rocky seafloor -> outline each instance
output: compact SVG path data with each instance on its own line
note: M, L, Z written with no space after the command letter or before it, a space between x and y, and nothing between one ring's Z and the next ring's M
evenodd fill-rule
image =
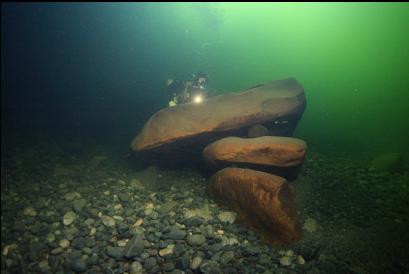
M62 146L41 143L30 147L17 146L2 152L1 181L1 273L233 273L409 273L409 172L403 172L394 174L371 171L365 167L365 160L356 161L343 154L322 154L310 149L298 179L294 183L297 190L298 206L303 228L303 239L294 246L278 247L263 244L258 234L241 224L234 213L216 204L207 194L208 178L195 171L162 170L152 167L138 172L129 162L127 157L102 148L68 149Z

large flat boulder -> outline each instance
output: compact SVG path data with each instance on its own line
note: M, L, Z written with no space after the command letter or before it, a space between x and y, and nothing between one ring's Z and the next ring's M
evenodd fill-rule
M251 138L227 137L210 144L203 149L203 155L207 163L216 167L224 167L233 164L252 164L279 167L292 167L299 166L302 162L305 156L307 147L305 141L298 139L289 137L263 136L264 137Z
M227 206L236 211L242 220L253 228L260 232L264 241L268 243L282 245L292 244L298 241L301 236L295 203L295 199L293 191L284 178L266 173L249 169L233 168L225 168L214 174L211 179L210 192L218 202Z
M131 148L146 159L150 158L156 161L174 159L187 159L192 160L192 156L199 159L203 148L210 143L218 139L228 136L240 136L245 137L249 128L257 123L266 127L272 135L281 136L291 136L304 111L306 104L306 100L303 88L294 78L290 78L259 85L239 93L228 93L223 95L212 97L199 104L189 103L163 109L153 115L147 122L141 131L134 139L131 144Z

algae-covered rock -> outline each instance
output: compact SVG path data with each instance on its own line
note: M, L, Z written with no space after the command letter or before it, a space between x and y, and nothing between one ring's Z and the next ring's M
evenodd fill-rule
M370 165L370 169L379 171L392 172L397 172L401 170L402 168L402 158L401 154L397 153L386 153L388 154L383 154L374 158L371 162Z

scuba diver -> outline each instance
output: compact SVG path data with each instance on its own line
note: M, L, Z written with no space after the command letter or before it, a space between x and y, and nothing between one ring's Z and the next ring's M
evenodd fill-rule
M185 81L169 79L167 82L167 88L168 92L172 99L169 102L169 106L175 106L179 104L192 103L201 103L207 96L207 88L208 78L205 73L199 72L200 73L193 74L193 78Z

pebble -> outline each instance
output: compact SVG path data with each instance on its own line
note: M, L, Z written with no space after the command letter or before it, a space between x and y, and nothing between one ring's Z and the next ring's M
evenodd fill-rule
M169 212L179 204L177 201L168 201L170 202L165 202L167 203L162 204L160 208L158 208L158 212L162 214L168 213Z
M159 253L159 254L161 257L165 257L169 255L173 254L174 246L175 245L167 245L169 246L165 248L160 250Z
M300 255L298 255L297 258L297 263L301 265L305 264L305 259Z
M6 245L3 249L2 254L3 256L7 256L9 252L13 251L17 249L17 245L15 244L9 244L11 245Z
M38 265L39 267L40 268L44 271L48 271L50 267L47 259L40 261Z
M62 253L63 252L63 248L61 247L56 247L58 248L53 248L55 249L51 250L51 254L54 255L58 255Z
M164 263L162 266L162 270L166 272L168 272L172 271L175 267L174 263L172 262L166 262L168 263Z
M195 256L192 260L190 264L190 268L193 270L195 270L199 268L203 260L204 259L200 256Z
M68 192L70 193L66 193L64 196L64 197L66 200L71 201L75 199L79 198L82 196L77 192Z
M59 241L59 246L63 248L66 248L70 246L70 241L66 239L63 239Z
M130 274L143 274L143 267L141 263L137 261L134 261L130 266L130 270L129 268Z
M220 258L220 263L225 265L229 263L234 257L234 252L232 251L225 251Z
M150 270L154 268L157 264L157 262L155 258L153 257L148 257L144 262L144 267L146 270Z
M86 200L84 199L80 199L78 200L74 200L72 204L74 211L78 213L82 211L83 208L86 204Z
M54 242L55 240L55 235L53 233L49 233L46 238L47 242L50 243Z
M172 227L170 231L169 232L162 235L162 238L167 239L178 240L182 240L184 239L186 235L186 231L178 228L179 227Z
M131 226L133 227L137 227L142 225L144 221L144 220L140 218L141 219L139 219Z
M93 253L91 248L87 247L84 247L82 250L85 254L90 255Z
M87 270L87 266L86 263L83 259L79 258L76 258L72 263L71 267L74 272L85 272Z
M116 247L108 246L107 249L107 255L117 260L121 259L123 256L124 252L124 248L120 247Z
M103 215L100 217L103 224L108 227L114 227L116 224L115 219L111 217L106 215Z
M117 246L121 247L125 247L126 246L128 241L125 239L124 240L120 240L117 242Z
M201 234L191 234L193 235L188 235L187 240L188 244L192 246L199 246L206 242L206 238Z
M32 207L27 207L23 210L23 214L26 216L34 217L37 216L37 211Z
M113 218L113 219L121 222L125 219L123 217L118 215L114 215Z
M280 264L284 266L290 266L292 264L291 259L290 257L286 256L282 257L279 260Z
M135 236L128 242L124 250L124 257L128 259L131 259L139 255L143 252L144 248L144 242L142 238L138 236Z
M147 216L148 216L152 214L154 210L154 205L153 203L149 203L145 206L144 215Z
M204 221L203 218L196 216L189 218L183 222L188 226L200 226L203 222Z
M85 220L84 223L86 226L90 226L94 224L95 222L95 220L91 218L89 218Z
M304 223L303 227L304 231L305 229L306 231L311 233L316 231L318 227L318 224L316 220L312 218L307 218Z
M231 224L235 222L237 214L234 212L229 211L225 211L218 214L218 216L217 216L220 221L224 223L229 223Z
M67 226L74 222L75 218L76 220L77 215L72 211L68 211L63 217L63 224Z

